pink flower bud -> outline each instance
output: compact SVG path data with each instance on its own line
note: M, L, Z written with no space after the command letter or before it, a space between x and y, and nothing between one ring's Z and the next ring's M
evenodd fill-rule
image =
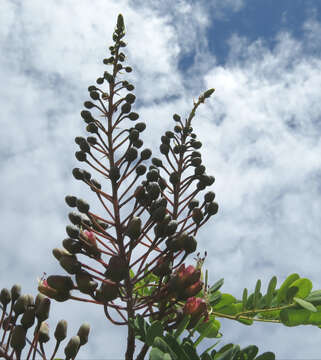
M199 280L185 289L183 291L179 298L182 300L184 300L188 298L192 297L196 295L200 292L203 287L203 282L202 282Z
M94 233L94 232L86 230L85 231L84 229L83 234L93 245L97 247L96 237Z
M188 298L183 309L183 313L187 315L191 315L191 319L187 329L193 328L197 323L202 316L205 316L205 320L203 321L207 321L209 317L208 316L207 307L206 303L204 299L193 297L189 297L191 298Z
M186 269L184 264L182 264L178 270L177 275L180 283L182 287L185 287L190 285L198 281L199 281L201 273L200 270L195 268L194 266L190 265L189 265Z

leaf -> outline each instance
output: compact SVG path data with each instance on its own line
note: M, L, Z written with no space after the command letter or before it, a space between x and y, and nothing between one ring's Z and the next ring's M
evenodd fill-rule
M209 302L210 305L213 306L217 304L221 299L222 298L222 294L220 292L216 292L216 293L209 294L208 298Z
M307 324L316 325L321 325L321 306L318 306L317 309L319 311L315 312L311 312L310 316L307 322Z
M246 360L253 360L257 354L259 349L258 348L258 347L254 345L250 345L243 349L242 350L242 354L246 355Z
M299 279L299 275L295 273L290 275L289 275L282 284L279 290L278 291L276 299L277 300L277 304L280 304L284 299L285 301L286 293L288 288L292 283L298 279Z
M214 306L215 310L218 310L228 305L236 302L236 298L233 296L229 294L225 293L223 293L221 298L219 302Z
M191 315L185 315L184 317L179 324L177 329L174 334L174 336L176 339L181 335L188 325L190 321L191 317Z
M219 290L222 285L223 285L224 281L224 279L222 278L216 282L209 290L209 293L213 293Z
M164 353L169 353L174 360L178 358L171 348L163 338L156 336L153 343L153 348L155 347L159 349Z
M217 311L219 311L219 313L220 313L228 315L235 315L239 312L236 306L236 304L231 304L226 306L225 306Z
M205 353L201 354L201 355L200 359L203 360L212 360L212 356L211 358L210 354L206 353Z
M261 281L259 278L256 283L253 299L253 307L256 308L258 300L261 287Z
M271 352L266 352L260 355L256 358L254 359L257 360L275 360L275 354Z
M222 354L221 352L217 353L214 357L215 360L231 360L234 353L234 347L232 344L232 347L224 352Z
M295 309L291 308L293 309L287 309L281 310L280 314L280 318L282 323L287 326L295 326L304 324L309 318L310 316L310 311L305 309Z
M182 346L183 346L183 348L190 360L199 360L199 358L195 349L190 343L186 342L184 342Z
M169 345L176 355L178 360L189 360L189 359L186 353L183 349L181 345L181 344L178 343L177 339L174 338L171 334L167 334L165 338L166 343Z
M289 288L293 287L297 287L299 290L296 295L296 297L303 299L307 297L310 293L312 289L312 281L306 278L301 278L293 282Z
M299 290L300 289L296 286L292 286L288 288L286 294L286 299L287 303L292 303L294 297L297 293Z
M246 310L246 306L247 302L248 292L247 288L244 288L242 298L242 311Z
M317 308L314 305L307 301L300 298L294 297L293 300L298 304L305 309L306 309L312 312L317 312Z
M275 276L273 276L270 281L268 286L268 290L267 291L265 303L268 308L271 306L272 301L277 282L277 277Z
M151 347L156 336L161 337L164 331L164 329L162 324L160 321L156 321L154 322L153 322L149 328L148 328L146 336L146 343Z
M163 360L172 360L172 357L169 355L171 354L165 353L163 357Z
M206 337L207 338L215 338L220 328L220 322L216 320L214 315L210 315L209 318L210 319L206 322L204 322L197 327L196 330L202 337L202 339ZM199 337L196 342L197 344L195 345L198 345L197 341L198 343L200 337Z
M239 318L237 321L245 325L252 325L253 323L253 319L245 319Z
M129 269L130 278L133 278L135 275L134 271L131 269Z
M309 295L309 296L305 298L305 300L310 302L314 304L315 305L321 305L321 290L315 290L317 291L312 291Z
M163 360L164 353L159 349L157 348L152 348L152 349L150 353L149 359L152 360Z

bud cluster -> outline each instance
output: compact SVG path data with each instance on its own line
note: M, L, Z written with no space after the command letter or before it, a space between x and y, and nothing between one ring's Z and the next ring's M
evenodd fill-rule
M0 322L0 327L3 331L0 344L0 356L8 359L15 355L17 360L22 359L29 358L32 353L34 359L37 352L43 358L49 358L45 353L43 345L50 340L48 321L51 303L51 300L40 293L36 298L29 294L21 295L21 287L15 284L10 291L4 287L0 293L0 306L2 310L2 314ZM72 337L65 347L64 352L67 360L75 358L81 346L87 343L90 329L89 324L85 323L79 329L77 336ZM56 345L51 358L53 359L61 343L67 336L67 322L64 320L60 320L57 325L54 334ZM50 277L49 283L55 285L64 291L64 286L68 284L68 280L62 279L65 283L60 280ZM39 287L46 288L48 292L53 292L56 290L50 287L46 280L39 280ZM34 331L28 340L27 333L34 326ZM27 341L29 345L29 349L22 358Z

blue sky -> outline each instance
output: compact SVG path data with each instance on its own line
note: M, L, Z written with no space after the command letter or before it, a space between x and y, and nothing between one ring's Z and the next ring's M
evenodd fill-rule
M145 144L153 148L158 141L158 135L172 126L172 113L187 115L195 98L205 89L213 87L217 90L209 102L200 108L194 123L194 128L203 142L203 160L216 179L213 187L221 210L215 220L199 233L199 251L208 250L207 266L212 281L225 277L223 290L240 298L244 287L253 289L259 277L265 290L271 276L277 275L280 284L288 275L295 272L312 280L315 289L321 289L320 273L321 153L321 59L321 6L319 2L306 0L260 1L248 0L202 1L142 1L86 1L46 2L34 0L28 2L4 0L0 6L0 76L3 84L0 89L2 139L0 143L1 185L0 217L2 221L0 263L0 284L6 288L19 281L26 292L35 294L36 280L44 271L49 274L62 273L50 250L60 246L65 236L68 210L64 202L65 194L72 193L94 201L93 194L72 178L71 169L76 166L74 136L86 135L79 114L88 95L86 90L104 70L102 60L106 55L118 13L122 12L125 18L128 62L135 69L128 77L135 84L136 110L147 124ZM250 327L222 320L223 341L238 343L244 347L250 344L257 344L261 351L274 351L280 360L320 359L320 332L315 328L307 326L289 328L275 324L255 324ZM92 334L89 345L81 351L81 359L106 359L106 348L100 345L110 339L109 360L121 359L126 329L112 327L105 319L101 309L73 303L53 305L52 325L63 317L71 322L70 336L84 320L92 323Z

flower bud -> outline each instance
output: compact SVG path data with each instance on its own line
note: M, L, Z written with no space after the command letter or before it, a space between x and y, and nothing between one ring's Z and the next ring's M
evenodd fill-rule
M212 202L208 204L207 205L205 208L206 212L209 216L215 215L218 211L218 207L219 208L217 203L216 202Z
M48 324L44 321L40 324L39 335L38 339L40 343L44 343L48 342L50 338L49 333L49 328Z
M167 155L169 151L169 145L163 143L159 146L161 147L159 148L161 153L165 155Z
M75 196L67 195L65 198L65 202L66 202L68 206L72 207L76 207L76 203L77 199Z
M146 175L147 180L153 182L153 181L157 181L159 177L159 173L158 171L153 169L154 170L149 171Z
M27 329L33 326L35 318L35 309L33 308L28 308L24 313L21 319L21 323L24 328Z
M69 256L62 256L59 260L60 265L70 274L76 274L81 269L81 265L77 260L75 257Z
M88 123L94 120L93 119L91 112L90 114L90 111L86 110L84 110L80 112L82 113L80 114L82 118L83 118L86 123Z
M131 149L130 147L126 153L125 158L128 162L132 162L133 161L137 158L138 154L137 149L136 149L132 147Z
M156 167L161 167L163 165L162 160L161 160L158 158L154 158L156 157L152 158L152 161L153 165L158 166Z
M86 128L87 131L91 133L97 133L98 135L98 129L97 125L93 122L92 122L88 123L88 124Z
M84 230L82 233L83 236L85 236L85 239L91 244L95 247L97 247L97 243L95 233L91 231L88 230Z
M188 235L186 232L184 232L179 234L174 238L168 238L166 242L166 244L169 250L171 250L175 252L183 249L184 245L185 238L189 236Z
M83 199L79 199L79 197L76 202L76 204L78 211L82 213L86 213L87 214L90 208L89 204L85 201Z
M55 331L54 335L57 342L61 342L62 341L66 338L67 334L67 321L65 320L60 320L57 325Z
M69 252L69 253L74 254L80 253L82 249L82 245L81 242L70 238L65 238L62 243L64 248Z
M59 291L69 291L73 289L74 287L74 285L71 277L69 276L52 275L47 278L47 283L50 287L55 289Z
M174 233L175 233L178 226L178 225L177 221L173 220L171 220L167 225L165 232L165 235L168 236L174 235Z
M129 112L128 118L133 121L137 120L139 118L139 114L138 114L135 112L131 112L130 114Z
M121 281L126 278L126 277L128 273L128 266L125 260L121 257L117 255L110 257L108 267L105 273L105 276L115 282L117 282Z
M193 328L199 320L203 315L207 317L208 317L207 308L206 303L204 299L194 297L190 297L185 304L183 309L183 313L186 315L191 315L191 319L187 329Z
M54 256L58 261L60 260L62 256L75 256L71 254L66 250L64 249L54 248L52 251L52 252Z
M179 181L179 177L178 173L174 172L170 174L170 176L169 181L174 185L176 185Z
M201 209L196 207L192 211L192 218L195 223L199 225L203 219L204 217L204 216Z
M192 237L191 235L186 238L185 238L184 242L183 247L186 253L190 254L191 253L195 252L195 251L197 247L197 242L193 235Z
M11 347L17 352L20 353L25 346L26 344L26 334L27 330L22 326L20 325L16 325L13 330L11 339L10 343Z
M141 153L140 155L142 160L146 160L150 158L152 154L152 151L149 149L144 149Z
M105 303L109 301L115 300L119 295L119 292L118 285L114 282L107 280L103 282L100 289L96 291L96 296L97 300L102 302Z
M72 171L72 174L76 180L84 180L84 173L82 169L78 168L74 168ZM76 200L77 202L77 197ZM75 205L76 207L76 204Z
M114 182L116 182L120 177L120 172L118 167L114 166L110 168L109 174L109 178Z
M168 275L172 272L172 262L170 258L168 257L164 257L166 258L162 258L158 259L157 264L154 270L152 271L154 275L161 277Z
M79 292L80 291L86 294L92 295L96 289L98 285L99 284L95 281L93 281L93 280L89 273L83 270L82 270L78 272L75 277Z
M141 219L135 216L129 221L126 231L127 236L128 235L131 240L137 240L141 234L141 227L142 223Z
M210 89L204 92L203 96L204 98L208 98L214 93L215 89L213 88Z
M67 225L66 227L66 231L67 235L71 238L76 239L79 237L79 233L80 233L78 228L72 225Z
M64 352L66 356L66 360L69 360L73 358L77 355L80 344L80 340L79 336L73 336L69 341L64 350Z
M174 114L173 117L174 121L179 122L181 119L179 115L178 114Z
M193 199L189 202L188 207L190 210L191 210L199 206L199 201L195 199Z
M15 302L21 294L21 286L17 284L15 284L11 289L11 298L12 302Z
M80 339L80 347L88 342L88 336L90 331L90 327L89 323L83 323L79 329L77 333Z
M211 191L207 192L204 196L204 198L205 202L210 203L214 201L215 197L215 193Z
M205 171L206 169L204 165L199 165L195 167L194 174L197 175L202 175ZM192 160L198 159L196 158Z
M180 286L185 288L190 285L196 282L200 279L201 274L200 270L195 268L194 266L190 265L189 265L186 269L184 264L183 263L177 271L177 278L178 276Z
M179 297L180 300L185 300L196 295L202 290L203 286L203 282L201 282L200 280L196 282L183 290Z
M51 302L49 298L44 298L36 309L36 316L39 322L42 322L48 319L49 315Z
M128 93L125 98L125 100L126 102L131 104L135 102L136 96L134 94L130 93ZM143 131L145 129L146 125L143 123L138 123L140 124L144 124L145 126L143 130L140 130L135 126L139 131ZM136 125L138 125L137 123Z
M28 295L21 295L16 301L13 306L13 309L16 315L19 315L25 312L26 311L29 304L29 300L27 296Z
M140 176L144 175L144 174L146 171L146 166L144 165L140 165L136 168L136 172L138 176Z
M0 301L4 308L6 308L7 304L11 301L11 296L10 292L7 288L3 288L1 291L0 296Z
M201 165L202 161L203 160L199 157L195 157L191 159L191 165L197 167Z

